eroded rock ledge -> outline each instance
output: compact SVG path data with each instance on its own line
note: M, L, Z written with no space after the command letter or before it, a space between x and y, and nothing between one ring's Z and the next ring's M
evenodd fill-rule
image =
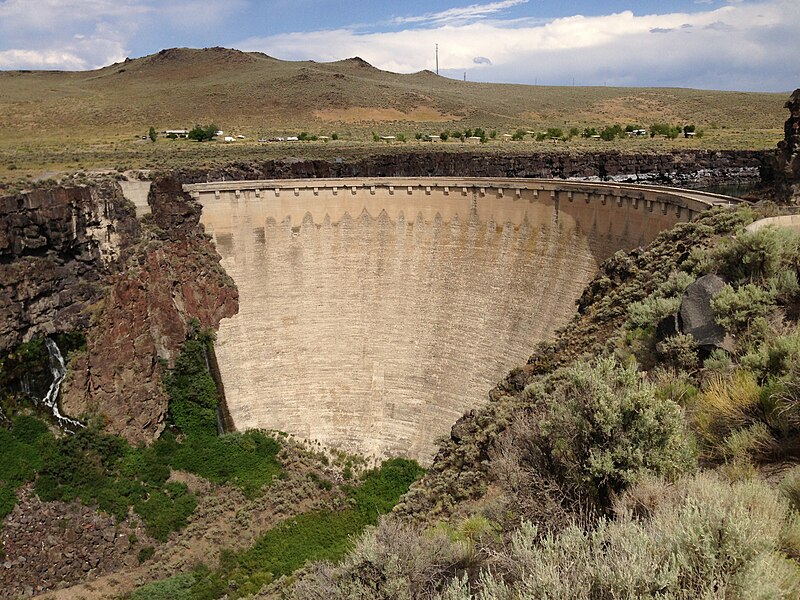
M239 298L233 283L219 265L220 258L199 225L200 209L172 178L157 180L150 193L152 216L137 222L133 207L124 199L117 184L105 183L97 187L57 188L4 198L0 223L0 327L0 351L5 351L34 336L78 329L86 331L87 351L74 358L62 395L63 412L80 418L100 418L108 431L122 435L132 442L153 440L162 430L168 401L161 387L161 359L170 364L186 335L189 321L196 318L201 327L217 327L221 318L236 314Z

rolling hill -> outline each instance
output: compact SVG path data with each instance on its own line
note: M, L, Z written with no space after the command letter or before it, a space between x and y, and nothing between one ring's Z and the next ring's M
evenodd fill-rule
M560 87L475 83L443 78L427 70L407 75L378 70L358 57L331 63L281 61L263 54L220 48L193 49L175 48L86 72L26 71L0 71L0 125L15 136L46 137L59 132L79 132L88 137L122 134L153 125L158 128L177 127L212 121L228 128L253 133L261 131L294 131L300 128L350 127L355 130L367 129L377 123L411 123L440 128L444 124L506 128L563 125L670 122L694 122L702 126L742 129L773 128L783 120L783 94L723 92L681 89L586 87Z

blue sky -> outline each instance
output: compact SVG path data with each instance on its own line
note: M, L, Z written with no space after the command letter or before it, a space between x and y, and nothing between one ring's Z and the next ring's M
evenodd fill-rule
M555 1L549 0L431 1L381 2L362 0L171 0L0 0L0 69L90 69L175 46L201 47L220 46L264 52L280 59L330 61L358 55L380 68L403 73L435 68L435 46L438 42L440 74L477 81L562 85L608 85L671 86L734 90L789 91L800 85L800 0Z

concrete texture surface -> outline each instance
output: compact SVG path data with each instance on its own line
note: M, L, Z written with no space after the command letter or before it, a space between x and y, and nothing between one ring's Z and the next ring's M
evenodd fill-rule
M239 430L257 427L281 430L334 447L380 457L402 455L430 462L435 442L465 410L485 402L488 390L512 368L525 362L536 344L568 322L575 310L575 301L600 264L615 251L648 243L660 232L722 198L652 188L534 180L378 179L225 182L184 186L203 206L201 220L220 252L224 269L234 278L240 294L240 313L221 322L216 349L230 415Z

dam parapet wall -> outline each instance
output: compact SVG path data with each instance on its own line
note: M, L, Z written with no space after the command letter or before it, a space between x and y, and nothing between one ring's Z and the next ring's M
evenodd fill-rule
M239 288L240 313L221 322L216 349L229 412L238 429L259 427L282 430L338 448L382 457L400 454L426 461L432 457L435 442L464 411L485 402L488 391L512 368L525 362L534 346L569 321L575 310L575 301L602 261L615 252L648 243L661 231L713 205L736 202L724 196L647 186L527 179L433 178L375 178L230 181L183 185L202 207L201 221L223 259L221 264Z

